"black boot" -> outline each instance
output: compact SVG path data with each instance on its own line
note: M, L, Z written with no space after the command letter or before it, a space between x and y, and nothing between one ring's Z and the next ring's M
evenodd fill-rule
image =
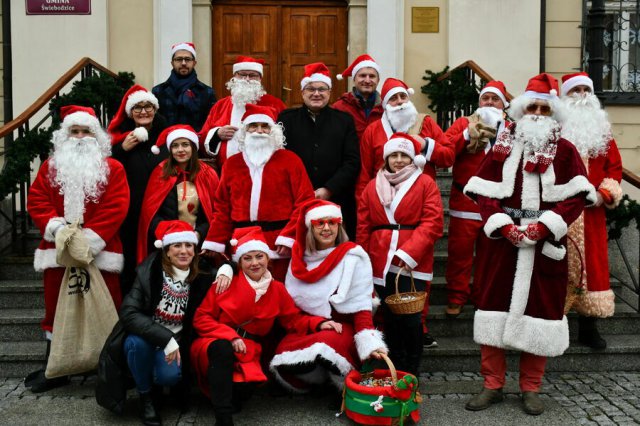
M69 384L69 376L64 376L50 379L46 378L45 373L51 346L51 341L47 339L46 344L47 342L45 357L46 361L43 369L37 370L30 373L24 378L25 387L29 388L34 393L40 393Z
M578 334L578 342L594 349L605 349L607 345L606 341L602 338L597 329L595 317L578 316L578 323L579 327Z
M161 426L161 420L157 412L153 402L153 398L151 392L145 393L140 393L140 416L144 425L151 426Z
M215 414L215 417L216 421L215 426L234 426L234 424L233 419L231 414L223 414L219 413L221 414Z

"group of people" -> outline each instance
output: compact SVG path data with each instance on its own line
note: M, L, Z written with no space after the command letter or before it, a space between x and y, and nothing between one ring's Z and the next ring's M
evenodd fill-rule
M191 42L173 45L171 78L150 91L137 84L128 90L105 133L91 108L72 105L61 109L62 127L54 133L52 156L43 163L29 193L28 210L44 237L35 255L34 266L44 273L46 314L42 324L49 347L64 268L56 262L56 232L78 222L121 317L101 354L96 394L99 404L122 413L130 376L140 396L142 421L150 426L161 422L152 391L154 385L189 387L192 372L201 391L211 399L218 425L229 425L256 385L272 379L291 392L305 392L325 381L342 390L345 375L364 361L388 354L399 370L419 375L423 347L436 344L426 328L427 303L421 313L393 314L383 301L397 289L428 291L433 277L434 244L443 235L444 213L434 170L453 166L447 274L448 316L457 317L470 296L475 308L474 340L481 345L484 389L465 406L479 411L501 400L506 366L503 349L521 349L520 380L525 413L540 414L545 408L537 397L547 356L560 356L569 345L565 305L567 293L581 294L569 306L580 313L580 340L594 348L606 345L595 329L595 318L613 315L613 294L609 289L604 208L614 208L620 199L621 160L605 114L585 73L565 76L560 97L557 80L545 73L531 79L524 94L510 101L503 83L492 80L480 90L479 107L471 116L459 118L445 133L429 116L419 115L410 98L414 91L399 79L387 78L378 94L380 68L371 56L361 55L337 78L352 77L355 88L329 107L333 79L324 63L308 64L300 84L304 105L290 109L262 88L263 61L239 56L227 86L231 95L216 102L215 93L195 78L196 50ZM30 374L24 382L35 393L67 383L67 377L47 378L42 370ZM373 316L378 303L382 314Z

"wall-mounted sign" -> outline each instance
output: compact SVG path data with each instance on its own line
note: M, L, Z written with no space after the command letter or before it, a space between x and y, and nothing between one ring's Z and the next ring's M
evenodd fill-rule
M91 0L25 0L26 4L26 15L91 15Z
M439 33L439 7L412 7L412 33Z

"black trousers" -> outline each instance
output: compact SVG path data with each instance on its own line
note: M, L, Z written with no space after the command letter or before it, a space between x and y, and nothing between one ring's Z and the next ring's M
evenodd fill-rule
M216 416L225 415L230 415L241 410L244 401L245 402L250 398L256 386L251 383L233 383L233 365L236 359L230 340L216 340L209 345L207 352L209 363L209 367L207 373L209 382L212 405Z

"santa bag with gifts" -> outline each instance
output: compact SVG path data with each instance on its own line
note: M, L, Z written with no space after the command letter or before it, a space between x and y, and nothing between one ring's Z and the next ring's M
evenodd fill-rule
M57 261L67 267L61 284L53 327L53 334L50 353L45 374L46 378L52 378L96 370L101 349L118 319L116 308L100 271L93 263L93 257L88 247L88 243L77 223L67 226L56 233Z

